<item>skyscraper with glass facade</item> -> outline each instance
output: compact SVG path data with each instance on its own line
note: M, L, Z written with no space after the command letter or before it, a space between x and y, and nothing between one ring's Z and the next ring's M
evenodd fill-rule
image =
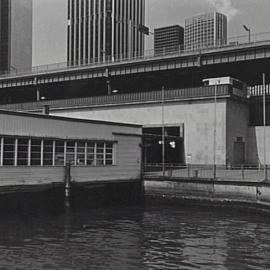
M183 49L184 41L184 28L178 25L171 25L173 26L168 26L154 29L154 49L155 53L162 53L171 52Z
M0 71L9 71L16 70L27 69L31 68L32 64L32 0L0 0Z
M142 55L144 50L144 35L140 29L145 20L145 0L68 0L68 35L67 58L69 63L82 63L99 62L109 60L120 59L137 55Z
M223 45L227 44L227 17L221 13L215 12L208 13L201 15L192 17L185 20L184 43L185 50L193 50Z

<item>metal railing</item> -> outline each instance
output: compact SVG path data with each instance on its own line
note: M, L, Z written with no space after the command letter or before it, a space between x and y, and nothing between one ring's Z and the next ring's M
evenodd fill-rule
M202 165L186 164L188 165L165 164L165 172L162 171L162 164L144 164L144 170L143 174L146 179L153 178L161 178L165 177L166 179L170 178L189 179L196 179L200 180L211 179L229 181L238 181L257 182L261 181L270 180L270 176L269 172L270 168L268 165L264 166L256 164L249 164L229 166L221 165Z
M199 47L195 48L191 50L184 49L182 45L171 47L164 48L162 51L149 50L145 50L143 54L134 52L132 56L130 53L113 56L108 55L104 57L100 57L95 59L84 59L74 62L67 62L55 63L44 65L35 66L29 69L14 69L7 71L1 71L0 78L20 76L23 75L32 75L49 72L56 71L68 70L87 67L97 67L106 66L109 64L117 64L125 62L141 60L146 60L154 58L164 58L169 57L173 55L185 55L200 54L206 52L210 50L232 48L239 48L243 46L253 46L265 42L270 42L270 32L260 33L251 35L251 39L249 40L247 35L236 36L228 38L227 43L223 44Z
M162 98L162 92L160 89L159 91L139 92L112 95L100 96L87 97L67 99L51 100L47 100L35 102L31 102L14 104L8 104L0 105L0 109L12 110L19 111L28 111L41 110L46 105L50 107L51 109L56 108L63 108L80 107L95 106L116 105L133 103L150 102L161 102ZM214 91L215 86L207 86L203 87L199 87L179 89L169 89L164 92L164 100L175 100L188 98L209 97L214 96L215 89ZM217 96L222 96L230 94L229 87L228 85L219 85L217 89ZM237 95L242 93L242 97L246 95L246 92L237 93L233 91L233 94Z

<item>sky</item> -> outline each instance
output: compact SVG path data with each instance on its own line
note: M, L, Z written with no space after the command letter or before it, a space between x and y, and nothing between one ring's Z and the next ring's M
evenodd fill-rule
M228 37L243 36L242 39L247 38L247 33L242 26L245 25L251 29L251 34L257 33L257 38L270 38L270 19L269 15L270 7L270 0L145 0L146 4L146 24L152 32L154 28L170 25L178 24L184 26L185 18L211 11L218 11L228 16ZM66 49L67 37L66 33L67 17L67 0L33 0L33 66L62 62L66 62ZM153 49L153 36L151 35L146 37L146 49ZM264 33L269 31L269 35L258 35L258 33Z

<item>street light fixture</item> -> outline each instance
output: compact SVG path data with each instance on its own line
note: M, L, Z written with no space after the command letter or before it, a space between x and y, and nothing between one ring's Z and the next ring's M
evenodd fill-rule
M243 27L248 33L248 38L250 44L251 38L251 29L245 25L243 25Z

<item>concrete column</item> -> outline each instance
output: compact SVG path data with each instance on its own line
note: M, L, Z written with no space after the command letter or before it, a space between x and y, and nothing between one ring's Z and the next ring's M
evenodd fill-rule
M42 138L41 142L41 146L40 157L40 162L41 160L40 165L43 166L44 165L44 161L43 157L44 151L44 141Z
M67 141L64 141L64 166L66 166L67 161L66 163L67 158L66 160L67 152Z
M3 166L3 160L4 146L4 139L5 138L1 137L1 142L0 151L1 149L0 156L0 166Z
M31 139L29 139L28 142L28 158L27 165L30 166L31 166Z
M77 166L77 141L75 141L74 150L74 165Z
M16 137L15 141L14 152L14 163L13 161L15 167L16 165L17 167L18 150L18 140Z
M97 143L94 143L94 163L93 161L95 167L97 164Z
M85 142L85 150L84 148L85 152L84 154L85 158L85 164L83 165L87 166L87 142Z
M52 160L52 165L55 166L55 140L53 140L53 147Z

